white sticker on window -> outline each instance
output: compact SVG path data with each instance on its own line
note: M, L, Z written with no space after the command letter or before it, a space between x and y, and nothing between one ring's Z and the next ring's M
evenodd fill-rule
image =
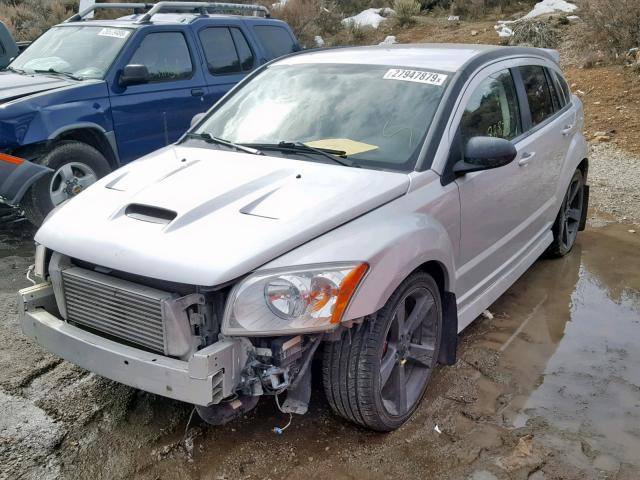
M440 86L445 82L448 76L444 74L424 71L404 69L389 69L382 78L390 80L397 80L415 82Z
M102 28L98 34L100 36L104 36L117 38L122 39L127 38L131 31L125 29L109 28Z

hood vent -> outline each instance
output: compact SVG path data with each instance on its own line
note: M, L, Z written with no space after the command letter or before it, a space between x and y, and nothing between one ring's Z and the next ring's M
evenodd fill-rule
M129 204L125 210L125 215L134 219L151 223L160 224L164 225L168 224L177 217L177 213L173 211L161 208L139 204Z

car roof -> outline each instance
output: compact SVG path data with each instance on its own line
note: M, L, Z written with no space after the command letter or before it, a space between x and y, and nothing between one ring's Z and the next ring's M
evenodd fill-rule
M149 22L139 24L135 22L144 14L136 14L120 17L116 19L94 20L87 20L68 22L62 23L56 26L93 26L137 28L145 27L151 25L179 25L190 24L196 22L207 22L212 20L223 21L239 21L281 23L285 23L275 19L255 16L226 14L212 14L204 15L189 13L156 13Z
M506 47L490 45L468 44L398 44L361 47L335 48L314 50L289 56L277 62L279 64L287 64L291 65L316 63L359 64L390 66L401 66L415 68L428 68L441 71L456 72L475 59L483 57L494 59L513 56L538 56L557 63L554 53L545 49L518 47Z

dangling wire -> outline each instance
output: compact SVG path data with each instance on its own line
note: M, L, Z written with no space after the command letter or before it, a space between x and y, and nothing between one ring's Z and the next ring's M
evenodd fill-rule
M192 410L185 428L184 436L183 441L185 441L187 437L188 430L194 414L196 410L195 406Z
M280 405L279 400L278 394L274 394L275 398L276 404L280 412L284 413L288 413L289 417L289 420L287 424L283 427L274 427L273 430L276 434L281 434L291 425L292 421L292 413L290 412L285 412Z

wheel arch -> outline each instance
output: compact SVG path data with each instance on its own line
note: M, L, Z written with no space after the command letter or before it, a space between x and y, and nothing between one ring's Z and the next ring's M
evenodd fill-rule
M50 137L50 141L56 142L68 140L77 141L89 145L99 151L105 158L109 164L112 170L114 170L119 167L119 160L115 143L115 137L111 134L95 124L85 123L87 124L76 124L68 126L53 133Z
M455 293L450 291L450 285L449 272L444 264L436 260L430 260L417 267L414 271L421 271L427 273L433 278L437 285L440 292L443 313L443 323L442 342L438 358L439 363L445 365L452 365L456 363L457 342L458 326L457 303Z

